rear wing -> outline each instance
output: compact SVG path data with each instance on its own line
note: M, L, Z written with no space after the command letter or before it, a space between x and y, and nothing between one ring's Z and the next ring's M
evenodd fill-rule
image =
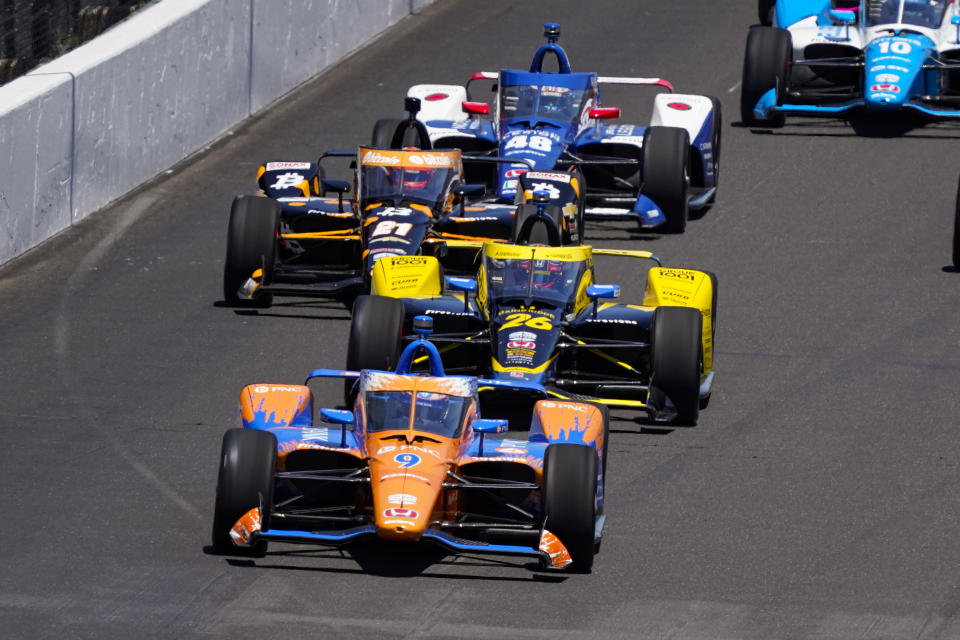
M640 259L649 259L655 262L659 266L663 266L658 256L649 251L637 250L604 249L598 248L593 248L592 253L594 255L603 255L625 257L630 257Z
M665 88L671 93L675 92L673 85L665 79L659 78L621 77L597 76L598 84L638 85L647 86L659 86ZM481 71L473 74L466 84L466 88L469 96L470 84L475 81L484 80L499 80L499 72Z

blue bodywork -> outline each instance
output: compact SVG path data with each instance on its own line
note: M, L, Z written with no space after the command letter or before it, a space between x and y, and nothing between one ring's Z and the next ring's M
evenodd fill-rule
M517 199L518 187L517 172L529 169L542 171L583 169L593 159L609 165L613 160L642 172L641 141L648 127L640 125L606 125L588 115L591 108L600 106L598 74L593 72L573 72L565 51L556 41L560 31L556 31L535 53L528 70L504 69L498 72L498 117L496 122L475 118L464 121L430 120L426 124L437 129L458 131L475 139L478 147L493 150L502 158L524 160L523 164L499 164L493 186L497 200L504 203L514 203ZM713 120L712 115L691 142L692 152L700 157L690 183L704 187L704 195L690 200L690 208L704 207L713 197L716 188L711 143ZM601 191L588 184L587 194L616 197L620 203L624 196L632 195L635 200L628 208L644 228L655 228L667 221L659 205L634 188L631 193L623 182L613 181L613 187L605 186ZM544 71L544 61L552 56L556 59L557 71ZM553 104L566 99L571 101L566 107ZM451 135L443 144L449 143L457 136ZM620 142L631 137L631 142Z
M864 46L861 57L849 57L848 69L859 70L861 86L857 94L831 100L828 94L812 94L810 98L792 102L788 90L799 91L803 97L803 87L770 88L761 96L752 112L759 122L779 113L802 115L843 115L855 109L874 111L911 110L936 119L960 118L960 111L955 108L956 103L938 102L946 71L960 69L953 60L942 60L935 42L906 22L902 24L880 25L883 29L880 34ZM830 0L778 0L775 9L774 26L784 29L812 16L816 16L821 38L841 45L850 41L849 32L859 30L865 34L865 18L857 10L856 19L847 26L834 11L832 16ZM802 67L817 67L817 59L792 61L794 72ZM834 68L844 66L843 59L838 63L835 58L830 63Z

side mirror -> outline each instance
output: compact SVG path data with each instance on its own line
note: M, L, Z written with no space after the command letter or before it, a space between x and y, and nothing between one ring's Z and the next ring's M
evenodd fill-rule
M330 191L340 193L348 193L350 190L350 184L344 180L323 178L321 182L324 192Z
M321 415L324 419L335 424L339 424L341 428L341 436L340 447L346 447L346 430L348 425L354 425L354 415L352 411L346 410L341 410L326 408L321 408Z
M834 23L848 25L854 24L857 19L856 13L852 10L846 9L831 9L828 13L829 17Z
M486 191L485 185L481 184L458 183L452 190L453 194L458 197L481 197L485 195Z
M485 115L489 114L490 110L489 104L482 102L462 101L462 110L466 113L476 115Z
M444 279L446 285L453 290L474 293L477 291L478 287L476 280L464 277L445 276Z
M352 411L327 408L321 408L321 416L326 420L335 424L344 425L352 425L354 422L354 415Z
M598 107L590 109L588 114L590 118L597 119L615 119L620 117L621 113L619 108L615 107Z
M469 299L470 294L475 293L478 289L478 284L476 280L470 278L450 276L445 276L444 281L446 286L455 291L459 291L464 292L463 299L464 303L463 313L470 313Z
M480 438L478 449L478 455L483 456L484 435L488 433L505 433L508 429L508 421L501 419L497 420L491 419L479 419L474 422L473 427L473 432L479 434Z
M592 284L587 287L587 294L593 301L592 317L597 318L599 299L606 299L619 298L620 294L620 287L617 285Z
M483 434L490 433L505 433L508 429L509 422L504 419L479 419L474 422L473 427L474 432Z
M593 299L620 298L620 288L618 285L608 284L595 284L587 286L587 296Z
M336 192L338 195L338 208L340 213L344 212L343 203L343 194L350 192L350 184L344 180L323 178L321 182L324 195L329 191Z

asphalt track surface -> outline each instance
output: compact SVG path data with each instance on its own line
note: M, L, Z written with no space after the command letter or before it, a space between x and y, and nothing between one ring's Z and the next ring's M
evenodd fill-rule
M960 638L960 470L957 459L960 275L948 268L960 128L938 125L892 130L887 123L800 119L775 132L752 131L737 124L741 55L754 10L752 2L579 0L446 0L388 31L381 39L156 181L0 270L0 487L0 634L5 638L136 638L305 637L344 638ZM242 314L221 306L220 282L229 204L234 194L253 191L256 165L267 159L314 159L321 150L365 143L376 117L399 116L404 89L417 82L461 82L475 70L526 66L546 20L560 21L573 66L610 75L664 76L682 90L717 95L725 108L719 202L680 237L640 236L628 222L588 225L588 236L599 246L653 249L669 264L711 268L720 281L715 395L696 428L657 429L625 411L614 414L605 539L591 575L536 572L526 560L450 556L369 545L341 552L276 545L263 560L239 561L207 553L221 434L235 422L238 390L249 381L298 382L310 368L343 363L349 315L339 304L288 299L266 313ZM599 280L624 284L627 299L642 290L642 276L628 260L598 264ZM623 122L646 122L652 96L642 93L604 101L624 108ZM339 388L319 389L320 402L336 403Z

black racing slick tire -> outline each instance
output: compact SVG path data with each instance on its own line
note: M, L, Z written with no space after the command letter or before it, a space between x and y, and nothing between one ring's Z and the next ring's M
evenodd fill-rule
M784 114L775 113L765 118L758 118L753 110L760 98L771 89L775 89L777 93L777 103L780 104L787 83L788 66L792 57L792 41L790 33L786 30L767 26L752 26L748 35L743 64L740 111L742 122L749 126L761 126L778 127L784 124Z
M676 410L675 422L684 425L696 425L699 411L699 392L701 365L702 316L699 310L686 307L663 306L654 311L652 334L652 365L647 404L658 409L664 409L668 398Z
M774 8L777 0L758 0L758 17L760 24L768 26L772 24Z
M239 298L238 291L256 269L263 268L262 283L270 283L276 252L276 236L279 224L280 207L273 199L242 195L235 198L232 204L227 237L227 247L223 277L223 299L229 306L266 308L272 305L272 293L259 293L251 300Z
M954 268L960 270L960 183L958 183L958 187L956 199L952 251L952 261Z
M373 129L371 141L372 145L376 147L387 148L391 147L392 140L395 133L402 120L398 119L380 119L375 124Z
M572 562L569 569L580 572L588 572L592 568L595 551L594 541L598 462L597 452L593 447L569 443L556 443L548 446L544 455L543 488L543 526L559 538L570 554Z
M687 130L677 127L650 126L644 133L642 152L643 156L643 185L641 192L653 201L660 209L666 218L666 222L661 226L664 231L670 233L682 233L685 229L688 217L688 191L689 187L688 168L690 141Z
M277 454L277 439L273 433L247 428L235 428L227 431L223 436L212 530L212 544L215 551L222 554L262 557L267 552L267 540L258 540L249 548L235 546L230 537L230 532L235 523L250 510L256 507L261 508L261 526L263 530L269 529L272 508Z
M393 298L373 295L360 295L354 302L348 343L346 369L356 371L371 369L390 371L394 370L399 359L405 312L404 302ZM348 408L352 406L354 380L348 380L345 386L345 400Z

